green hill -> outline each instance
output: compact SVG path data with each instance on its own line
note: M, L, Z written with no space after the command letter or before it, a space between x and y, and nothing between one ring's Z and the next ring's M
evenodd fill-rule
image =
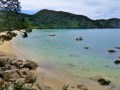
M33 15L22 14L21 12L21 14L15 13L14 16L16 18L24 18L28 21L32 28L47 29L60 29L58 28L63 29L83 29L98 28L120 28L120 19L116 18L107 19L105 20L106 19L97 20L93 20L89 18L86 16L80 15L76 15L71 13L59 11L56 11L44 9L45 10L42 10ZM1 20L1 19L3 15L2 15L0 11L0 22Z

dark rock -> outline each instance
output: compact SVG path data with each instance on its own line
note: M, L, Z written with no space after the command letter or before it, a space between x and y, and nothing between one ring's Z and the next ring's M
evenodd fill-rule
M84 49L89 49L89 47L84 47Z
M0 67L4 67L6 63L6 60L1 58L0 59Z
M23 68L19 70L20 75L23 79L24 78L28 75L29 71L29 69L27 68Z
M108 50L109 53L113 53L117 51L114 50Z
M116 64L120 64L120 60L115 60L114 63Z
M76 38L76 41L80 40L78 39L80 38Z
M36 69L38 66L35 62L28 60L26 61L25 62L24 67L27 68L32 69Z
M108 85L112 82L111 81L103 79L100 79L98 80L99 84L104 85Z
M55 34L49 34L49 36L55 36Z
M120 49L120 47L115 47L116 49Z
M82 37L79 37L80 42L82 39L83 41Z
M78 37L80 38L76 38L76 41L82 41L83 40L82 37Z
M92 77L89 79L99 82L99 84L104 85L108 85L112 82L108 80L107 80L100 76L95 76L97 77Z

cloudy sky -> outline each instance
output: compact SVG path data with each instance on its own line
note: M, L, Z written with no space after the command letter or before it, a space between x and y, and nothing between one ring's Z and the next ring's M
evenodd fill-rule
M84 15L88 16L88 17L93 19L108 18L120 18L120 0L20 0L22 8L22 12L30 14L33 14L40 10L45 9L60 11L64 11L69 12L76 14Z

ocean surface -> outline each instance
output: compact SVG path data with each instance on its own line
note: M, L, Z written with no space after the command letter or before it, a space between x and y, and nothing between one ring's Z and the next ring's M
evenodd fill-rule
M30 59L36 61L39 65L41 67L48 69L52 69L59 70L65 72L67 72L74 76L79 77L83 77L83 78L100 75L106 77L111 80L119 84L120 84L120 65L115 65L114 62L116 60L120 60L120 49L116 49L115 47L120 47L120 29L48 29L42 30L33 30L33 32L29 34L28 38L23 39L21 35L17 36L14 41L14 45L18 51L22 53L22 57L27 57L27 59ZM116 51L115 53L108 53L108 49L112 49ZM76 41L77 36L78 37L82 37L84 39L81 41ZM55 36L48 36L51 34L55 34ZM84 47L89 47L89 49L85 49Z

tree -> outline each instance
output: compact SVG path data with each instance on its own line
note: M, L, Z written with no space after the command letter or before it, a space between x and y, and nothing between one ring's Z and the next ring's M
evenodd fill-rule
M0 27L1 26L3 27L1 28L0 29L2 29L1 31L8 31L10 32L5 34L7 35L1 35L0 38L0 44L2 44L5 42L3 41L8 41L12 39L16 34L12 34L14 33L10 31L17 30L21 31L19 30L21 29L25 29L29 28L28 21L27 23L26 19L18 16L20 14L17 14L21 12L21 8L20 3L18 0L0 0L0 12L2 12L2 16L1 14L2 18L0 23ZM26 31L24 31L22 36L25 38L28 36Z
M20 2L17 0L0 0L0 10L7 11L17 12L21 12L21 11L20 8L21 10Z

